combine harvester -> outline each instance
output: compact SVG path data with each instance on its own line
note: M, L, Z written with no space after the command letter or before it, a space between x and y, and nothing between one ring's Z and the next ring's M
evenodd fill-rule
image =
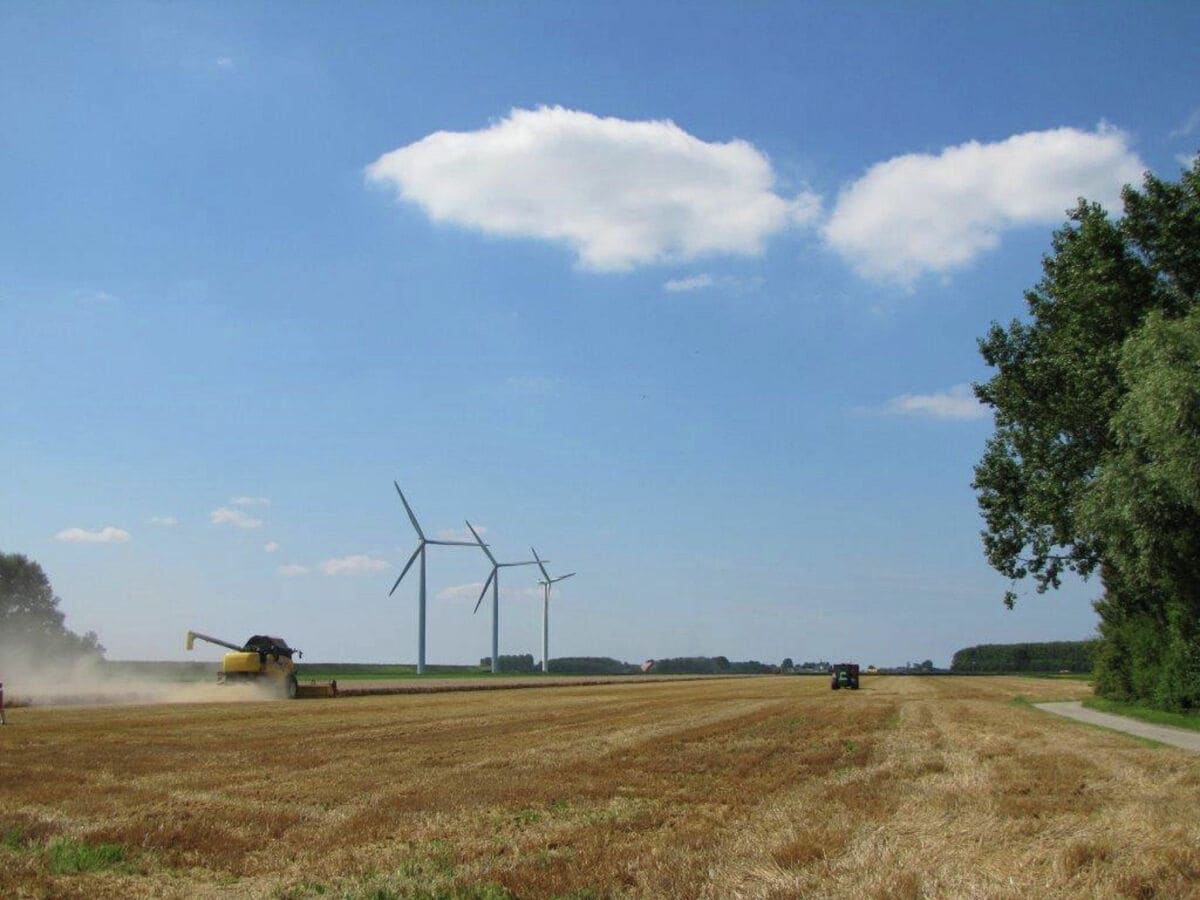
M337 693L336 683L299 685L295 672L296 668L292 656L302 657L302 652L292 648L281 638L255 634L241 646L200 633L189 631L186 638L186 649L192 651L196 639L227 648L231 651L224 655L221 668L217 675L218 684L261 684L271 687L278 695L289 699L334 697Z

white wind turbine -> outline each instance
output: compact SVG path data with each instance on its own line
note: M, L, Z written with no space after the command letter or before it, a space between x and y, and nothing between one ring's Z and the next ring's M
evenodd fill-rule
M484 552L492 564L492 570L484 585L472 614L476 613L490 585L492 589L492 637L491 672L496 675L499 671L498 654L498 595L499 569L504 568L538 564L537 560L503 563L497 561L468 520L467 526L475 537L478 545Z
M545 580L539 582L543 587L543 635L542 646L543 652L542 667L543 673L548 673L548 661L549 657L548 642L548 608L551 586L555 583L574 576L574 572L555 578L551 577L545 567L544 562L537 554L535 549L531 547L532 552Z
M394 480L394 485L418 538L418 545L401 572L389 592L389 597L395 592L405 575L419 555L420 559L419 576L419 596L418 653L417 674L425 674L426 635L426 545L475 546L473 541L431 540L426 538L414 514L398 484Z

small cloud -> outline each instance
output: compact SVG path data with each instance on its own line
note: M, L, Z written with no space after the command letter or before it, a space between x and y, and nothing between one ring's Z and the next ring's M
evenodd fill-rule
M955 385L944 391L927 394L903 394L890 400L882 411L889 414L964 421L984 418L988 413L988 408L977 400L970 385L965 383Z
M154 516L147 520L149 524L164 527L173 527L179 524L178 519L172 516Z
M1189 170L1194 166L1198 158L1200 158L1200 154L1178 154L1175 158L1179 165L1183 168Z
M254 518L240 510L224 507L214 510L210 515L210 522L215 525L228 524L238 528L249 529L261 527L263 523L262 519Z
M308 574L309 570L306 566L295 564L290 564L286 565L282 565L277 568L277 574L283 577L296 577Z
M80 528L69 528L56 533L55 538L61 541L79 543L124 543L130 541L130 534L125 530L112 526L108 526L101 529L91 531Z
M441 540L474 542L475 538L465 526L463 528L453 529L443 529L437 532L437 538ZM481 537L485 536L488 531L487 526L477 525L473 525Z
M742 295L760 290L765 280L760 276L745 277L729 276L713 276L707 273L694 276L669 280L663 284L663 289L670 293L682 293L713 289L729 294Z
M483 586L483 582L473 582L466 584L458 585L445 588L437 593L435 599L439 601L451 603L473 602L478 598Z
M485 582L477 581L469 583L446 588L438 592L434 598L438 601L453 604L467 604L472 605L478 600ZM542 595L540 587L524 587L510 588L502 586L500 592L502 602L541 599ZM489 586L489 597L491 591Z
M232 57L228 56L218 56L213 62L216 68L226 71L234 70L235 66L235 63Z
M275 541L268 541L264 546L264 551L268 553L273 553L277 551L280 547L279 543Z
M531 396L549 396L556 393L560 383L558 379L549 376L537 375L520 375L507 377L504 382L504 388L513 393Z
M1189 136L1200 128L1200 107L1191 112L1187 119L1176 128L1171 131L1168 136L1169 139L1175 139Z
M390 568L390 564L383 560L374 558L364 554L359 554L335 559L331 559L321 563L320 567L323 573L328 576L345 575L356 575L376 572Z
M674 293L687 292L709 288L715 283L714 278L709 274L705 273L689 277L669 280L663 285L664 290Z
M100 306L114 303L118 300L115 296L102 290L82 290L75 293L75 297L77 301L83 304Z
M259 506L268 507L272 504L269 498L257 496L240 496L231 499L230 503L235 506L250 507Z

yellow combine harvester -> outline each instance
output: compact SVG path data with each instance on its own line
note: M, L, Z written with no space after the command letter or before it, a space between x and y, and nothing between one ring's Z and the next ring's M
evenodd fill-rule
M217 679L219 684L260 683L274 687L280 695L292 699L299 697L330 697L336 694L336 685L299 685L292 656L302 657L302 651L292 649L282 638L255 634L241 646L200 633L188 631L186 641L187 650L192 650L196 639L227 648L232 652L225 653Z

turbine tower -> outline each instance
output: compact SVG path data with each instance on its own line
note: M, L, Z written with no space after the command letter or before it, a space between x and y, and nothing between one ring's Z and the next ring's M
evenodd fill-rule
M465 541L431 540L426 538L414 514L398 484L394 480L394 485L418 538L418 543L416 548L393 585L388 596L392 596L416 559L420 556L419 579L418 652L417 675L425 674L426 650L426 546L431 545L464 546L474 546L474 542Z
M538 583L543 586L543 634L542 646L543 652L542 667L543 673L548 673L548 661L549 657L548 644L548 605L551 586L555 583L574 576L574 572L552 579L545 567L544 562L537 554L535 549L531 547L531 551L543 575L545 580Z
M476 613L490 585L492 589L492 637L491 672L496 675L499 671L498 654L498 593L499 569L504 568L538 564L536 560L502 563L497 561L468 520L467 526L476 539L477 544L484 552L492 564L492 570L484 585L472 614Z

